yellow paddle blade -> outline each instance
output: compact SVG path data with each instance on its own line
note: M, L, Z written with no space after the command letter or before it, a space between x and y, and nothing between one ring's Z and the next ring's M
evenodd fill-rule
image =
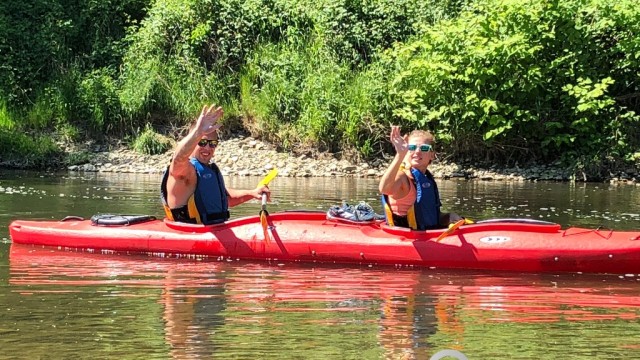
M268 228L268 224L267 217L268 213L264 210L260 212L260 220L263 230L265 244L270 242L270 238Z
M275 168L274 168L258 183L258 187L261 186L268 186L269 183L277 176L278 172L279 171Z
M438 242L442 240L444 238L451 234L462 225L465 224L465 219L460 219L460 220L453 224L449 226L449 228L442 233L435 241Z

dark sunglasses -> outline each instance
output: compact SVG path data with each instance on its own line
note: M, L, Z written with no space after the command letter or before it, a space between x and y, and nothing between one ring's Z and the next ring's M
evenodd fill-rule
M428 152L432 150L433 150L433 146L429 144L421 144L423 145L419 145L419 149L423 152ZM418 145L414 144L409 144L407 147L409 151L416 151L417 148L418 150Z
M216 148L218 144L218 140L208 139L201 139L197 144L199 145L197 146L203 147L207 145L208 144L210 148Z

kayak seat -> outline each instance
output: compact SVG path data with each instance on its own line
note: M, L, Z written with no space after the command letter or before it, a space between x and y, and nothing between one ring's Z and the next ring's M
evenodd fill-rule
M126 226L145 222L149 221L156 220L156 217L151 215L130 215L108 214L99 214L91 216L91 221L92 225L97 226Z

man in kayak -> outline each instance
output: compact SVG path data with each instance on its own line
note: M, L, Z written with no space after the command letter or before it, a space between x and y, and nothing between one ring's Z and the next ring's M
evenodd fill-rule
M218 136L217 131L221 126L219 122L223 115L223 109L213 104L209 106L204 106L200 115L191 127L189 133L177 145L170 164L163 177L161 188L161 193L164 207L167 218L171 220L190 223L215 224L226 221L230 216L228 209L252 199L260 199L263 193L270 195L269 187L261 185L251 190L244 190L227 188L219 168L211 161L218 143Z
M380 180L379 190L383 195L383 204L389 225L404 227L421 230L441 228L445 228L450 224L462 219L459 215L452 213L440 213L441 202L436 182L427 168L435 158L434 144L436 139L429 131L415 130L408 135L402 136L399 126L391 126L390 140L396 151L396 155Z

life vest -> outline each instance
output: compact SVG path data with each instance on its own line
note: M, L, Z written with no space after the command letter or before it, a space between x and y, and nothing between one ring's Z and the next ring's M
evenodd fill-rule
M407 226L415 230L423 230L436 228L440 228L440 211L441 203L437 186L432 174L427 170L425 174L414 168L409 171L405 170L416 190L416 198L413 205L408 209L406 220L407 224L396 223L403 220L393 213L389 204L389 200L387 195L382 195L382 201L387 223L392 226Z
M195 167L197 181L194 193L190 196L186 205L179 208L170 209L166 202L167 194L167 186L169 167L165 172L161 185L161 194L166 217L170 220L190 223L213 224L221 223L229 219L230 215L228 208L228 199L223 177L218 167L214 164L204 165L194 158L190 158L190 163Z

